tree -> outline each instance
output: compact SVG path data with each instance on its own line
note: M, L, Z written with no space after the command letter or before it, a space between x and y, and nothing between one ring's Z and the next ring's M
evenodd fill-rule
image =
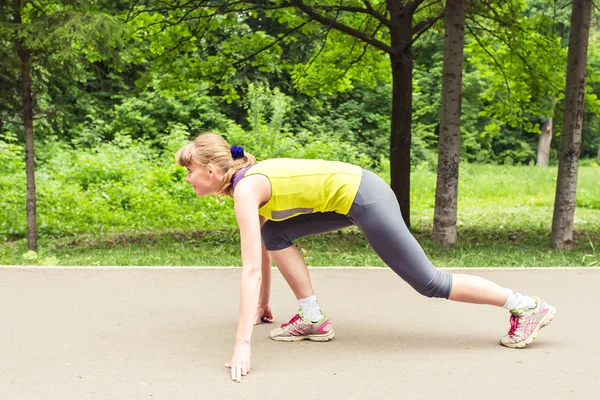
M25 135L26 170L27 182L27 192L26 207L28 226L28 246L29 250L37 251L36 198L34 155L33 114L32 84L31 75L31 51L26 45L23 39L22 32L16 34L15 43L15 49L18 55L20 62L21 97L23 109L22 112ZM20 0L14 0L14 21L17 26L22 26L22 5Z
M462 89L462 76L464 41L465 9L465 0L447 0L445 18L444 59L442 81L442 92L438 149L438 162L436 196L434 215L433 240L443 246L454 245L456 241L456 228L460 142L460 128Z
M551 238L551 243L554 248L562 250L571 250L573 243L573 223L576 199L578 165L580 153L582 125L584 106L588 42L591 18L592 0L573 0L569 42L568 57L566 79L565 104L563 114L563 121L559 152L559 163Z
M42 2L22 0L14 0L12 5L2 4L2 17L7 17L0 26L1 40L12 48L17 58L20 72L15 80L19 82L20 90L20 104L24 131L27 185L26 203L28 248L36 252L38 248L35 172L34 119L41 117L50 110L41 110L36 100L40 97L33 90L42 92L49 87L45 79L49 74L55 80L68 76L72 79L79 62L91 53L98 54L109 54L114 51L113 44L120 34L119 24L113 24L111 19L101 14L96 15L82 10L77 2L69 6L63 6L61 2ZM3 92L3 97L10 96L10 92ZM96 50L89 47L93 43Z

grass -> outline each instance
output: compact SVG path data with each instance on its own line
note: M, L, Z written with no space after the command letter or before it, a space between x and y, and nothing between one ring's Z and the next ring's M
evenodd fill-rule
M114 234L101 237L86 236L49 240L45 242L36 259L27 260L22 257L26 250L23 243L14 243L0 247L0 263L10 264L83 265L114 265L118 266L133 265L147 266L178 265L195 266L200 265L223 266L240 266L239 236L236 230L226 229L216 231L152 234ZM548 245L550 238L517 231L500 234L471 231L463 232L456 247L448 250L439 249L432 245L428 232L416 231L415 236L435 265L442 267L544 267L567 266L600 266L600 255L595 248L600 241L600 234L576 233L575 249L569 252L551 250ZM297 240L297 244L309 265L322 266L384 266L357 229L352 228L342 231Z
M433 263L441 267L507 267L600 266L600 167L581 167L579 171L574 249L569 252L552 250L549 246L554 198L556 168L541 168L517 166L462 165L460 174L458 216L459 239L456 247L448 250L436 248L430 241L435 191L435 174L424 168L416 168L412 177L411 219L415 236ZM100 235L85 234L59 238L41 238L39 254L27 254L25 241L21 240L0 244L0 264L93 265L204 265L225 266L240 265L239 235L232 226L217 230L180 230L129 233L116 232ZM384 266L355 227L346 230L302 239L297 242L309 265L320 266Z

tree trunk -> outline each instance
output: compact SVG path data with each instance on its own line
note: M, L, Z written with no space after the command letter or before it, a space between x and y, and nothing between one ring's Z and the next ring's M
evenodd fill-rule
M30 52L18 38L17 49L21 65L21 93L23 108L23 119L25 135L26 165L27 189L26 207L28 231L27 235L28 241L28 250L38 251L37 236L36 211L36 197L34 151L33 113L32 86L31 75ZM15 0L14 4L15 10L15 23L21 26L21 5L19 0Z
M442 93L440 113L440 127L438 147L438 163L433 235L434 242L442 246L451 246L456 244L457 234L456 226L457 218L458 178L459 173L461 106L462 90L462 73L464 42L465 8L465 0L446 0L446 11L443 70L442 79Z
M543 125L541 128L541 133L538 140L537 159L536 165L539 167L549 167L549 158L552 139L553 133L553 119L551 116Z
M414 11L411 4L405 5L398 1L388 0L388 9L390 13L391 31L391 46L395 51L390 55L393 83L390 143L390 171L391 187L398 200L403 218L406 224L410 229L410 175L411 167L410 160L411 138L412 108L412 56L411 52L412 34L412 17Z
M559 152L559 163L551 238L551 244L555 249L571 250L573 242L573 223L576 200L576 194L578 163L580 154L587 60L587 52L591 14L592 0L573 0L568 55L565 101L562 130Z
M549 167L549 161L552 138L553 138L553 118L551 115L541 128L540 138L539 136L538 140L537 159L536 165L539 167ZM554 110L556 102L556 99L553 95L552 100L552 109Z

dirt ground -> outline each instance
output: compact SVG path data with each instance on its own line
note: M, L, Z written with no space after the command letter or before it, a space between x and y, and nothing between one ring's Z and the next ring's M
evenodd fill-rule
M453 272L479 275L522 292L538 295L557 307L557 318L524 350L500 347L498 340L509 328L509 312L500 308L457 303L421 297L391 271L383 268L311 268L311 276L321 307L330 317L337 336L330 342L277 343L269 339L269 332L276 324L257 325L253 337L252 372L239 384L231 382L223 363L230 360L237 322L240 268L60 268L0 267L0 400L69 399L307 399L509 399L600 399L600 315L597 294L600 283L600 268L459 270ZM298 309L295 298L276 269L273 273L272 304L278 325L288 321Z

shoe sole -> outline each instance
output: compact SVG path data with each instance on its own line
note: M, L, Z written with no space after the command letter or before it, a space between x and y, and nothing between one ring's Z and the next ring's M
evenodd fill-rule
M332 328L328 333L321 335L316 335L294 336L281 336L271 337L271 339L275 341L288 342L295 342L305 340L320 342L325 342L331 340L334 336L334 332Z
M551 311L541 320L539 325L534 331L526 340L516 343L504 343L500 342L503 346L511 348L524 348L533 342L542 328L550 324L554 318L556 314L556 308L552 306Z

